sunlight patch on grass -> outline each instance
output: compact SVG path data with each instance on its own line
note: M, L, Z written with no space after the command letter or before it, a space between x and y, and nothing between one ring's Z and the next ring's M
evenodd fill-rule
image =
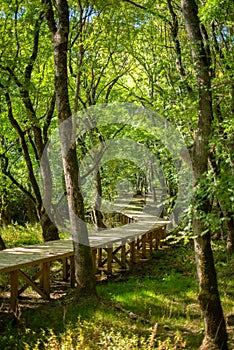
M0 234L2 237L5 243L7 248L9 248L19 246L35 244L43 242L43 240L41 228L40 224L27 224L23 226L16 224L11 224L13 225L9 225L6 227L0 227Z

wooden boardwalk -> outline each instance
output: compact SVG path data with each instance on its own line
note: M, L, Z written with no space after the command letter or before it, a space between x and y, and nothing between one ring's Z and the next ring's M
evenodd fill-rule
M161 239L165 237L166 233L166 225L170 222L161 220L155 222L155 216L146 214L141 210L130 210L128 207L123 215L122 213L122 220L126 225L108 230L99 231L89 236L90 245L92 249L92 253L95 271L98 275L102 270L108 275L112 274L113 266L122 270L130 268L134 264L141 259L145 259L149 258L153 251L159 247ZM62 261L64 279L67 280L69 276L72 288L75 284L75 273L73 243L71 239L65 239L63 240L47 242L39 244L13 248L0 251L0 274L5 273L10 273L10 288L11 294L10 309L16 316L18 308L18 296L26 290L30 286L40 295L46 299L50 299L50 268L53 261ZM27 268L33 266L39 266L37 273L32 277L28 275ZM25 285L19 289L19 276L24 281ZM39 283L35 282L39 279Z

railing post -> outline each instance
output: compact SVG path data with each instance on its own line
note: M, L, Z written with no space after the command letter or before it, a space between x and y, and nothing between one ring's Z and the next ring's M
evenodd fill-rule
M125 269L127 268L126 263L126 241L124 240L122 241L121 252L121 262L124 269Z
M11 271L10 274L10 286L11 290L10 305L10 311L13 312L14 315L17 319L18 317L18 272L17 270L15 271Z

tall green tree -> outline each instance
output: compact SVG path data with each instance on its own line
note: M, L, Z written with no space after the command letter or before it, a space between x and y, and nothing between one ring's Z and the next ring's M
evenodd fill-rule
M71 117L72 114L69 100L68 81L68 61L67 63L68 51L69 23L69 6L67 0L59 0L55 10L50 0L43 0L42 2L46 17L53 41L55 76L55 88L58 116L58 120L60 127L60 137L63 165L67 194L70 221L72 233L74 249L76 278L79 295L86 294L96 294L95 279L91 250L89 243L87 227L85 220L84 203L79 181L79 168L76 147L76 139L71 139L74 134L74 126Z
M186 38L181 17L177 14L179 5L171 2L157 4L150 6L146 1L144 6L138 6L137 2L127 2L152 14L158 29L161 22L164 28L164 33L161 37L161 41L155 40L156 48L149 49L147 45L142 46L142 50L137 51L139 46L135 45L134 56L138 61L143 69L144 75L140 75L132 89L135 96L139 96L139 101L161 108L162 113L182 131L189 147L191 147L194 171L197 187L194 207L193 230L196 236L195 243L195 248L200 290L199 298L205 321L205 338L203 346L209 348L207 344L209 338L220 348L227 348L227 337L222 309L218 291L216 274L210 242L213 231L211 223L212 211L212 204L217 198L217 192L228 208L232 208L225 195L221 193L223 188L232 199L231 179L229 170L222 160L219 164L215 159L216 170L219 175L216 188L222 183L221 188L215 193L212 189L214 177L208 177L208 170L210 173L212 143L214 142L215 128L213 108L215 100L211 93L213 72L215 63L211 61L210 48L212 40L203 24L199 21L197 5L192 1L182 1L184 16L186 20L186 28L189 35L189 43ZM144 27L144 34L151 36L150 44L157 34L151 29L153 22L149 18ZM224 214L231 227L233 211L229 209ZM191 65L190 48L192 48L195 70ZM223 32L215 36L220 41L226 30L224 25ZM225 117L226 125L232 124L230 118ZM146 88L153 85L158 90ZM228 232L229 245L232 237ZM156 93L146 94L147 90ZM155 80L154 70L158 72ZM145 61L143 52L147 52ZM198 117L196 113L196 106L198 106ZM219 161L221 156L217 148ZM231 164L232 154L228 158ZM136 94L135 86L140 93ZM227 178L226 182L221 174ZM146 85L145 91L141 88ZM161 8L160 15L157 11ZM161 45L158 51L157 45ZM151 85L147 84L147 78ZM154 51L158 53L153 55Z
M224 229L227 239L227 251L231 254L234 250L234 218L233 195L234 183L233 176L234 172L233 163L233 134L234 129L233 124L234 107L233 60L233 39L234 35L233 30L233 21L234 7L232 2L226 1L222 4L215 1L208 1L205 6L200 8L200 18L207 31L207 36L203 36L206 42L206 46L210 49L210 53L212 66L211 72L212 80L213 106L214 114L214 133L210 157L210 165L212 169L214 178L214 187L215 197L218 202L224 221Z
M198 192L196 199L196 210L193 217L193 226L195 237L194 243L199 284L199 300L201 309L203 313L205 325L205 336L201 349L210 349L214 343L218 349L228 349L227 344L227 332L219 295L217 283L217 279L211 245L211 233L205 222L206 215L210 212L210 201L207 197L206 193L202 193L202 182L208 170L209 150L209 145L212 134L212 126L213 118L212 101L210 71L209 58L206 51L200 27L201 27L198 15L198 8L194 0L182 0L181 5L188 35L191 44L197 79L199 104L198 105L198 125L192 152L192 156L193 168L196 181L196 190Z

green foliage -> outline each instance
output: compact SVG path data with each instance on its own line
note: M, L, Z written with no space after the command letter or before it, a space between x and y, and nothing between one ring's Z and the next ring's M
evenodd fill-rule
M223 1L215 0L208 0L204 5L200 7L200 14L202 19L212 21L216 19L218 19L221 21L225 22L226 24L231 26L232 17L234 12L234 8L233 3L231 0L221 0Z
M85 2L69 1L70 11L70 26L68 58L69 78L69 91L72 110L80 110L99 103L117 101L125 101L145 106L159 112L177 128L188 146L192 146L197 126L197 91L195 71L192 62L190 46L184 29L183 20L176 4L173 4L178 26L177 39L181 52L179 57L173 35L171 14L167 3L141 2L145 9L136 7L130 2L109 1ZM40 17L42 8L39 0L33 3L13 1L10 6L7 1L3 1L1 9L1 31L0 67L2 74L1 82L10 95L14 117L18 121L25 136L35 174L38 166L38 157L33 146L35 142L34 126L39 126L46 141L43 127L47 126L49 109L54 90L54 74L53 57L50 34L45 20ZM233 5L231 1L208 0L204 5L199 7L200 17L206 27L209 37L205 44L210 46L214 114L214 138L210 145L211 151L215 153L215 160L218 164L215 173L207 175L208 187L206 192L209 197L215 196L233 213L233 173L230 168L233 125L231 118L233 95L231 91L231 83L233 67L233 32L232 23ZM163 169L168 195L167 201L168 213L172 210L178 189L177 177L172 158L161 141L157 131L124 128L118 137L129 138L141 143L149 148L157 157ZM32 193L22 149L17 137L8 120L8 110L3 94L1 98L1 151L8 159L8 169L24 188ZM134 184L135 166L124 162L117 166L115 161L102 169L103 185L103 193L106 198L114 197L116 183L123 178L125 170L130 177L130 183ZM85 145L87 149L96 144L101 134L107 139L113 137L119 126L101 126L100 134L85 135ZM25 69L32 63L36 28L39 28L38 53L34 62L30 79L26 81ZM27 108L22 96L22 88L28 92L32 106L31 110ZM47 134L51 134L56 124L53 118ZM82 158L83 151L82 144L78 144L78 155ZM215 214L206 220L212 224ZM182 64L179 70L179 58ZM220 222L215 221L214 227Z
M220 210L219 203L220 203L229 209L230 213L234 211L233 201L234 193L234 188L233 177L227 169L222 169L217 177L213 171L209 171L204 177L200 179L196 187L193 199L192 214L197 218L202 219L205 226L205 231L202 233L210 232L211 234L220 233L223 222L228 218L224 216L220 215ZM212 209L208 210L209 206ZM204 202L206 204L204 207Z

